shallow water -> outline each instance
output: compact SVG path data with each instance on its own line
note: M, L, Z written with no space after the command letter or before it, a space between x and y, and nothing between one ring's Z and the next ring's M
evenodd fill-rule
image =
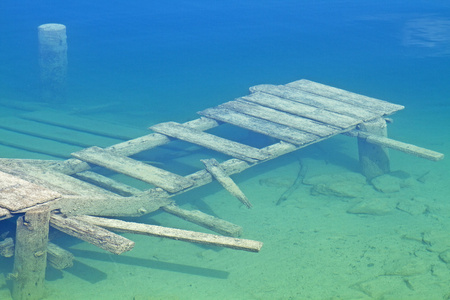
M57 1L5 1L0 4L0 100L28 104L40 102L37 25L55 22L67 25L69 63L66 100L46 106L93 119L123 124L140 130L163 121L183 122L197 117L196 112L248 94L248 87L261 83L282 84L304 78L403 105L407 108L391 117L396 121L389 125L389 137L447 154L449 150L450 112L448 75L450 70L450 4L443 1L372 1L254 1L171 1L157 4L139 1L133 3L78 1L69 4ZM118 257L67 236L54 241L77 256L74 267L63 271L47 270L47 299L414 299L447 299L450 295L450 265L442 259L450 247L449 160L433 162L391 151L392 170L398 171L391 180L399 184L395 191L383 192L355 179L358 172L358 156L355 139L338 136L245 171L233 178L255 206L249 211L215 183L178 196L175 200L185 209L198 209L244 227L243 237L265 242L261 252L255 253L206 247L178 241L124 234L137 243L133 250ZM181 146L154 155L181 174L188 174L200 166L199 159L205 158L206 151L186 156ZM200 231L206 230L164 213L154 213L137 220L153 224ZM7 132L0 130L0 157L54 159L61 158L4 145ZM276 202L295 180L299 170L298 160L308 166L304 184L277 207ZM12 259L0 258L0 299L10 298L6 276L12 269ZM0 118L19 115L18 110L1 106ZM361 204L367 204L366 213L353 213ZM179 154L176 160L168 161L167 154ZM242 141L248 137L243 133L236 137ZM254 135L252 143L264 143ZM154 160L153 153L144 159ZM129 182L139 188L139 182Z

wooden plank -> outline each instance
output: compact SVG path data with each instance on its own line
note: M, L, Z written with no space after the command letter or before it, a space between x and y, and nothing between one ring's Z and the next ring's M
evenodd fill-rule
M444 159L444 154L430 150L417 146L387 138L388 137L379 136L359 131L355 131L354 134L361 138L365 138L367 142L378 145L386 147L400 151L419 157L434 161L438 161Z
M400 110L404 109L404 106L373 98L351 92L333 87L311 81L303 79L286 84L286 86L296 88L304 91L331 98L347 103L358 106L363 107L374 112L380 113L384 115L388 115Z
M44 203L55 199L61 197L61 194L17 177L0 171L0 206L9 210L14 211L33 206L37 204Z
M242 233L242 227L221 219L204 213L198 210L188 210L182 209L173 203L169 204L161 207L164 211L181 218L187 221L194 223L203 227L221 234L234 237L239 237ZM245 163L244 161L234 159L234 160Z
M33 121L20 118L6 117L0 119L0 127L9 130L37 137L51 140L77 146L84 148L95 145L104 147L118 143L120 140L92 134L66 128Z
M258 91L273 95L286 99L298 102L344 115L360 119L363 121L371 120L380 116L380 114L364 109L359 106L332 99L291 87L282 85L277 86L275 85L264 84L251 87L250 91L254 92Z
M201 160L204 164L208 172L228 191L234 196L242 203L248 208L252 208L252 205L248 199L245 195L229 176L225 174L224 170L220 166L217 160L213 159L204 159L206 160Z
M198 113L200 114L217 120L225 122L275 138L298 145L302 145L310 143L319 138L317 136L282 125L236 112L219 106L215 108L209 108Z
M134 242L124 237L97 226L82 220L71 217L65 218L56 214L52 214L50 220L50 225L55 228L67 234L75 237L92 244L100 248L115 254L120 254L132 250L135 244Z
M149 183L173 193L184 189L193 185L193 182L178 175L132 159L124 156L117 155L109 151L96 147L93 147L71 154L75 157L84 161L105 167L115 171L143 181Z
M126 140L138 137L147 133L146 131L134 128L106 122L85 118L63 113L59 111L47 110L45 111L40 111L28 113L21 115L23 118L68 128L98 135L119 139Z
M142 193L142 191L122 183L114 180L110 178L91 171L85 171L74 174L73 176L86 182L90 183L108 190L121 196L129 197L133 195Z
M134 139L111 146L105 149L114 151L116 154L120 154L125 156L129 156L149 149L169 143L171 140L167 136L157 133L153 133ZM193 129L204 131L215 127L219 125L217 121L207 118L202 117L200 118L183 123L183 125Z
M359 119L354 118L314 107L275 96L259 92L255 92L250 95L240 98L242 99L282 111L314 120L337 127L344 128L348 128L356 125L361 122Z
M185 141L199 145L206 148L226 154L233 157L251 162L255 162L255 160L263 160L269 158L268 154L263 152L256 148L207 133L202 131L196 130L175 122L169 122L153 125L151 129L159 133Z
M128 156L169 143L171 140L167 136L157 133L153 133L108 147L105 149L115 153L118 155ZM58 163L54 168L65 174L69 175L89 169L91 167L85 162L74 158ZM208 118L202 117L200 118L183 123L185 125L198 130L205 130L213 128L219 125L218 121Z
M237 101L232 101L222 104L221 106L235 111L283 125L284 125L323 137L340 133L342 129L315 121L303 117L297 116L274 109L243 100L237 98Z
M229 248L253 252L259 252L263 244L257 241L221 236L210 234L166 227L129 222L122 221L89 216L82 216L76 218L101 227L123 232L147 235L152 236L167 238L184 241Z
M0 129L0 144L20 149L26 150L32 152L44 154L60 158L69 158L71 152L77 151L81 149L81 147L58 142L46 139L35 137L28 135L15 132L8 130Z
M27 181L41 186L64 195L76 195L96 197L113 197L117 196L116 194L87 183L70 176L61 173L50 168L42 168L42 167L24 163L14 163L14 161L10 161L10 164L0 164L0 170Z

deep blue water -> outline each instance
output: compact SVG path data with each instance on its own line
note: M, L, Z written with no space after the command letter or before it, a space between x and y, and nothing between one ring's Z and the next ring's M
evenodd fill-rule
M73 1L68 3L59 1L6 1L0 3L0 45L1 85L3 94L32 99L38 97L39 81L37 58L37 26L46 23L61 23L67 25L69 70L68 101L98 103L117 101L128 104L143 103L163 114L172 115L179 105L182 115L246 94L249 86L261 83L279 84L303 78L309 79L407 105L426 102L443 103L450 90L445 77L449 70L450 38L450 5L445 1L361 1L134 1Z
M68 60L67 93L64 103L54 103L55 108L73 111L82 107L107 107L104 115L98 111L90 116L124 122L143 129L161 121L185 121L196 118L196 112L248 94L248 87L259 84L283 84L303 78L404 105L406 110L397 113L389 130L392 137L449 154L450 110L450 1L389 0L369 1L332 0L271 1L267 0L216 1L196 0L142 1L70 1L0 0L0 102L39 103L40 97L37 26L47 23L61 23L67 26ZM245 191L257 199L252 213L227 207L229 199L212 188L181 199L193 208L206 207L206 211L242 225L248 238L261 239L265 244L262 253L252 254L200 249L196 246L132 237L141 243L129 256L110 256L86 243L79 245L70 240L66 246L72 248L79 262L75 269L64 273L51 271L48 280L50 300L69 293L75 299L100 299L96 291L108 294L108 299L153 299L138 295L157 295L155 299L368 299L371 293L353 288L361 280L378 280L373 285L383 289L384 279L392 278L394 287L404 287L392 295L420 299L426 294L435 291L429 299L448 299L450 273L436 249L425 249L421 239L428 234L430 240L441 240L438 235L449 231L448 181L450 177L447 160L434 164L393 152L393 165L417 178L430 173L428 183L385 196L396 201L418 199L426 203L428 211L412 217L396 211L387 217L369 216L358 217L346 213L350 200L318 198L302 190L277 210L272 205L282 192L259 185L258 180L265 182L297 174L296 157L268 163L267 169L257 169L240 178ZM356 147L338 139L307 148L305 153L323 173L357 169ZM420 272L421 277L388 277L383 267L394 265L398 257L420 257L433 271ZM41 158L38 154L14 149L0 144L0 157ZM191 226L158 214L150 216L165 226ZM0 296L7 289L0 275ZM9 116L1 105L0 117ZM10 261L2 260L0 266L11 265ZM97 271L88 276L90 266ZM441 249L450 249L449 242Z

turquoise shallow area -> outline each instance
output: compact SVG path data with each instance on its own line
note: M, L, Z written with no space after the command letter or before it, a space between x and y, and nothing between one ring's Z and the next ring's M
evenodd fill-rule
M266 83L281 84L304 78L406 106L392 117L395 122L389 125L389 137L448 154L450 135L450 4L445 1L352 1L348 0L292 1L72 1L3 0L0 4L0 102L41 106L38 57L37 26L44 23L61 23L67 25L68 57L67 95L65 101L44 106L69 112L85 111L88 118L123 124L140 130L163 121L182 122L196 118L196 112L247 94L250 86ZM391 150L393 190L380 191L358 178L358 155L355 139L338 136L232 176L254 205L249 211L215 183L174 198L183 208L200 210L244 227L243 237L265 242L261 252L255 253L206 247L178 241L124 234L137 243L133 251L119 256L111 255L89 244L67 237L56 242L76 255L75 267L61 272L49 269L46 284L48 299L448 299L450 295L450 203L450 165L447 159L435 163ZM141 218L139 222L200 231L206 230L164 213L154 213ZM7 146L5 131L0 131L0 157L50 159L54 157ZM9 299L9 282L5 279L12 267L12 260L0 256L0 299ZM299 171L299 160L308 168L304 184L278 206L277 201L293 182ZM189 156L181 155L174 166L197 166L206 153L195 153ZM0 105L0 119L17 116L18 110Z

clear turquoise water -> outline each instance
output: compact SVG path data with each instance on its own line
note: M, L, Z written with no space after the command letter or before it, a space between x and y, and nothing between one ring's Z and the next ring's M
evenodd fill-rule
M389 126L390 137L445 153L449 153L450 107L450 4L446 1L178 1L21 1L3 0L0 4L0 100L39 102L39 81L37 25L52 22L67 25L69 67L67 99L55 107L69 110L106 105L106 109L90 114L91 118L118 122L139 128L170 120L181 122L195 118L198 111L247 94L250 86L263 83L281 84L304 78L404 105L406 109L394 115L395 123ZM190 209L200 209L242 226L245 231L244 237L264 241L263 251L257 254L206 248L184 243L129 235L138 244L131 253L120 256L111 256L94 247L68 238L60 242L75 254L78 262L72 270L48 273L48 299L311 299L446 299L450 296L449 266L438 256L449 249L450 208L448 200L450 174L447 160L433 163L392 151L393 169L407 172L415 181L428 171L432 176L424 183L419 181L392 194L377 194L363 190L355 199L311 194L307 186L279 206L273 205L285 189L281 182L274 186L263 183L277 179L288 181L296 176L299 157L308 159L310 176L357 171L357 155L354 141L345 137L339 137L247 171L234 178L256 206L252 211L245 210L216 185L183 195L176 201ZM366 191L373 198L390 199L396 204L406 199L413 199L427 207L426 213L412 215L395 208L388 214L381 216L348 214L347 210L359 200L367 198ZM188 229L203 230L164 214L154 214L141 221ZM33 158L50 158L1 145L0 157ZM8 274L11 261L1 258L1 273ZM1 117L14 115L15 111L2 108ZM7 285L0 285L3 296L8 292ZM203 157L187 157L183 164ZM409 266L415 271L395 271Z

